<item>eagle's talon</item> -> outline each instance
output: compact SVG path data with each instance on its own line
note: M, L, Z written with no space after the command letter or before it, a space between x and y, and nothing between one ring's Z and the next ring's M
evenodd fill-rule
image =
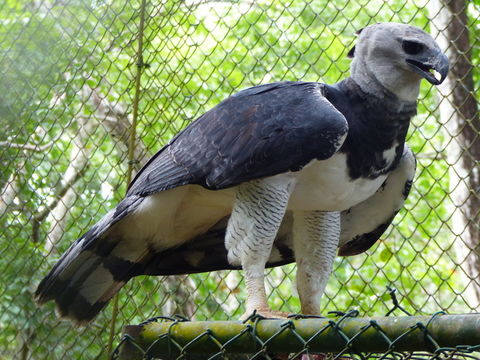
M287 312L277 311L269 309L256 309L252 312L247 312L243 314L239 319L245 322L251 320L255 320L256 318L263 319L288 319L292 314Z
M319 353L321 354L302 354L292 358L292 354L275 354L275 356L271 358L274 360L324 360L327 358L327 354Z
M291 314L287 317L290 319L298 320L303 319L324 319L325 317L320 315L308 314Z

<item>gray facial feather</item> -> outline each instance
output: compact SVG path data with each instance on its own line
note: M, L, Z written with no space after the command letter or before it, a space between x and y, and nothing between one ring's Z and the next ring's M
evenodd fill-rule
M432 37L419 28L409 25L394 23L379 23L363 29L359 35L354 51L354 55L351 67L351 76L361 87L365 91L373 95L381 96L386 89L405 101L415 101L418 96L420 82L422 77L410 67L406 60L412 56L406 53L402 46L402 42L406 40L415 42L423 45L426 51L439 54L439 47Z

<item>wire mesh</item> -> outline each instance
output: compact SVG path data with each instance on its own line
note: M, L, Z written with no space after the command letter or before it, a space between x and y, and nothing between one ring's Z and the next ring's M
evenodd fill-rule
M477 97L479 89L480 9L478 3L460 0L374 1L243 0L233 1L187 0L138 1L78 0L7 0L0 3L0 173L0 262L3 276L0 285L0 357L10 359L105 358L112 340L118 343L122 324L139 322L154 315L178 313L195 320L233 320L243 314L245 294L240 272L227 272L158 278L140 277L128 283L119 296L115 322L110 305L88 328L78 329L54 317L52 304L37 309L31 297L37 284L71 242L88 229L122 198L127 186L129 169L136 171L157 150L187 124L231 94L250 85L283 80L306 80L333 83L347 76L349 64L346 54L355 41L354 31L381 20L414 24L431 32L449 56L453 70L448 80L437 91L423 83L418 110L408 140L418 159L417 175L407 204L378 244L365 255L337 259L322 305L322 312L356 309L371 316L388 312L387 296L378 296L386 285L394 284L405 297L404 307L414 315L430 314L440 310L457 313L478 311L480 295L479 220L480 198L480 126ZM294 264L269 270L267 288L272 308L294 313L300 308L292 289Z
M480 345L468 345L480 343L478 327L469 328L470 337L466 338L464 333L460 341L464 345L456 345L459 338L455 338L458 322L463 322L464 328L478 321L478 316L469 320L467 316L453 315L444 320L436 329L432 331L432 324L437 322L438 313L430 317L396 317L394 326L385 318L356 318L359 312L351 311L334 319L315 319L277 320L252 317L246 322L191 322L183 318L163 318L161 323L156 319L138 326L127 327L120 343L112 355L112 359L213 359L263 359L267 360L280 359L296 360L341 359L395 359L478 358ZM445 342L448 333L450 342Z
M459 315L447 315L443 312L438 312L430 316L411 316L398 301L396 289L388 288L388 293L392 301L391 307L384 317L359 318L359 312L355 310L345 312L331 312L329 317L297 315L291 315L286 319L267 319L255 313L243 321L219 321L193 322L182 316L167 317L163 316L154 317L136 326L124 326L123 337L111 355L111 360L136 359L227 359L238 360L263 359L267 360L372 359L436 359L440 358L457 359L477 359L480 355L479 314Z

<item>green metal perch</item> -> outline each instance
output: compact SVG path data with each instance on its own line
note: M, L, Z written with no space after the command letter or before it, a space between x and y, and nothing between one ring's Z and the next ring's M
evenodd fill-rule
M480 350L480 314L464 315L440 315L428 316L383 317L359 318L345 316L339 319L320 318L294 319L290 320L266 319L244 323L237 321L179 321L151 322L141 325L124 327L124 339L114 355L117 359L141 359L146 355L154 358L173 359L185 354L198 356L200 354L206 359L215 354L299 353L308 349L308 353L362 353L373 352L378 353L416 351L438 352L443 351L458 351L471 352Z

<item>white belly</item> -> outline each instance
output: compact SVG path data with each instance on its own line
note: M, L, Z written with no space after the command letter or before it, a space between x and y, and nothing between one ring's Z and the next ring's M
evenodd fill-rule
M296 173L296 183L290 199L288 208L292 210L314 210L337 211L345 210L373 195L386 179L387 175L382 175L373 180L360 178L361 179L351 180L348 174L346 159L346 154L337 153L331 158L326 160L320 161L315 160L311 162L300 171Z

